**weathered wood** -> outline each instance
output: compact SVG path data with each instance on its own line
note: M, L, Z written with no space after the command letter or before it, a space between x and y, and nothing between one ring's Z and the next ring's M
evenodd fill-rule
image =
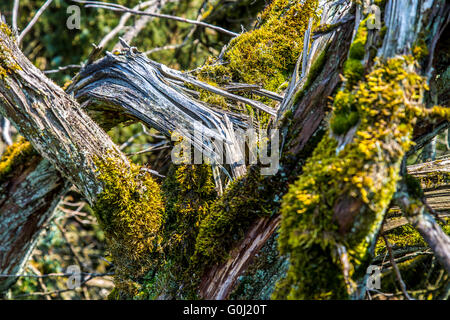
M204 299L212 299L219 300L228 298L234 287L238 278L248 267L252 259L273 234L278 227L281 217L277 215L271 218L262 218L256 221L247 232L243 240L238 243L233 249L230 254L230 258L223 264L214 266L203 275L201 283L198 289L199 295Z
M9 59L17 66L16 70L2 80L0 87L0 112L11 121L24 137L28 139L36 150L45 158L49 160L54 166L78 188L90 203L94 203L103 186L97 177L95 158L101 159L108 153L122 162L124 166L128 166L128 160L118 149L106 133L83 111L75 100L50 80L25 57L15 43L5 32L0 31L0 43L10 54Z
M288 149L296 156L302 153L306 147L311 147L310 143L315 134L322 129L326 108L327 97L332 95L339 82L339 74L347 49L330 47L336 56L331 56L317 79L305 94L305 98L300 100L299 106L294 114L290 133L300 131L300 134L287 138ZM91 152L90 148L85 149L76 141L87 128L83 127L73 135L64 125L66 118L61 116L68 106L79 109L59 96L49 103L43 99L40 90L44 90L52 92L53 88L47 85L43 86L38 86L38 90L23 89L27 94L21 94L19 86L12 81L15 96L4 94L7 98L6 109L7 116L11 116L13 109L12 102L17 100L25 103L19 104L19 112L29 112L35 110L23 107L32 101L26 99L34 95L38 97L36 111L45 113L38 116L19 115L15 119L17 123L30 122L35 124L25 128L33 133L37 126L45 128L46 132L50 132L50 137L41 138L30 135L34 140L34 144L41 147L39 151L44 153L48 143L62 139L65 143L69 142L75 150L76 161L80 160L85 152ZM276 229L279 217L275 216L271 219L263 219L256 222L250 229L245 239L239 243L231 253L232 258L223 265L213 267L203 279L200 289L202 296L210 299L227 297L231 291L238 277L246 268L255 254ZM84 90L85 103L95 103L99 107L104 107L109 100L109 106L117 106L111 111L117 114L124 113L127 117L131 115L136 118L144 117L142 112L138 112L132 108L119 109L124 105L123 101L118 102L112 91L121 88L126 88L130 84L125 85L118 80L113 80L117 74L107 73L119 64L127 65L129 57L133 57L135 53L131 50L123 56L109 56L111 65L99 63L96 70L91 70L93 75L75 82L75 86L79 86L74 94L79 94ZM441 249L448 245L446 238L442 238L442 232L425 216L420 216L414 223L419 230L436 251L438 256L445 258L446 251ZM403 31L402 27L387 38L382 56L397 53L404 53L403 46L399 52L394 39ZM151 83L157 83L156 89L162 91L170 87L156 71L157 67L149 73L152 77ZM85 119L77 113L68 112L69 126L76 125L83 123ZM387 8L386 13L388 20L395 24L392 18L399 14L394 2L388 2L392 6ZM417 38L408 30L404 39L401 35L399 42L404 42L410 47L412 42ZM403 1L400 5L404 6L415 5L428 10L429 1L407 3ZM59 169L73 169L66 163L71 161L57 159L54 164L60 165ZM137 92L145 97L145 92L139 92L149 84L142 86L138 85L130 91L134 96ZM344 24L340 32L342 37L346 37L351 33L345 33L342 29L346 30L349 24ZM62 100L63 106L54 110L55 104L58 99ZM58 155L56 150L50 150L47 156L50 158ZM407 24L410 18L406 16L405 20L399 19L399 25ZM95 88L101 88L103 96L95 96ZM78 181L78 185L95 179L95 173L93 176L85 181ZM155 118L147 115L149 123L155 124ZM120 79L124 79L130 74L129 70L122 75ZM186 108L184 97L180 108ZM148 69L139 76L142 77L147 76ZM31 80L31 75L27 74L28 77L20 80ZM211 125L202 118L204 126ZM45 122L37 121L41 117L45 118ZM88 167L92 161L87 157ZM51 117L46 116L45 112L49 112ZM91 147L95 146L94 142L90 142ZM97 84L89 89L90 84ZM156 112L151 107L149 112ZM190 109L184 110L188 115ZM16 74L11 77L16 80ZM165 126L171 125L166 121ZM335 40L336 33L332 33ZM386 46L393 49L386 50ZM138 81L147 81L145 78ZM125 56L126 60L120 60ZM32 83L38 80L32 79ZM93 169L87 169L89 173ZM111 87L117 84L116 88ZM82 98L83 94L77 97ZM91 200L95 200L94 195ZM108 71L103 70L112 68Z
M404 54L408 52L417 38L418 32L425 25L436 32L442 25L442 18L439 17L439 12L436 8L442 9L443 2L439 1L432 3L428 1L414 2L414 1L407 3L404 0L402 3L391 1L386 11L386 23L389 30L393 30L389 37L385 38L385 43L381 50L379 55L383 57L389 57L395 54ZM303 102L310 103L311 107L310 112L305 112L305 109L298 107L295 112L290 131L294 131L296 127L301 130L296 139L291 143L292 147L291 152L297 154L302 150L316 130L324 116L316 109L320 107L320 98L315 102L307 92ZM215 266L213 272L223 278L219 285L229 286L229 283L237 276L233 273L229 273L231 281L225 277L218 271L219 267ZM223 291L213 294L207 295L214 290L202 289L205 293L207 298L223 297ZM240 265L237 261L227 261L222 267L228 270L230 265ZM299 121L297 117L313 117L306 121ZM414 22L409 21L411 12L414 13ZM244 259L251 259L251 254L243 255ZM375 241L377 233L371 235L372 241ZM315 81L313 87L319 83L319 81ZM434 7L430 14L429 7ZM410 29L404 31L404 28L408 28L408 24ZM202 288L208 288L204 283ZM416 6L413 11L410 7ZM436 27L430 27L433 23ZM405 32L405 34L400 35L398 34ZM400 170L399 166L396 170ZM339 206L334 207L339 209ZM297 120L299 124L297 127ZM216 283L212 286L218 285Z
M293 106L290 96L284 97L291 100L285 109L296 108L291 120L283 125L290 126L286 138L286 152L294 157L280 158L282 171L293 179L292 172L294 168L283 161L294 163L294 166L301 165L304 160L305 149L312 150L318 142L314 138L322 128L329 98L335 90L340 82L340 76L350 43L353 29L353 22L349 20L346 24L342 24L341 28L330 35L330 44L325 63L322 70L312 84L310 88L302 98ZM237 279L242 275L261 248L278 228L280 220L278 214L271 218L262 218L255 221L246 233L243 240L237 243L229 259L222 264L213 266L203 277L199 289L200 296L205 299L226 299L235 287L237 283ZM279 191L283 194L287 192L287 188ZM297 90L301 90L301 86L297 85ZM284 126L280 131L287 130ZM340 19L338 14L335 19ZM340 13L345 15L345 11ZM278 117L282 118L283 114Z
M120 55L107 54L107 56L89 65L78 74L73 84L68 88L69 92L73 91L76 99L89 106L91 116L96 109L102 116L105 109L129 118L139 120L170 138L175 131L182 136L214 163L222 157L215 151L221 149L215 145L223 144L227 155L232 156L231 172L234 177L242 176L246 171L241 150L235 142L233 127L228 122L228 117L236 126L244 127L248 126L240 117L220 110L215 110L189 97L167 80L160 70L166 70L160 65L156 68L155 63L131 48L125 48Z
M429 213L425 205L421 203L420 199L417 199L407 193L408 187L401 181L399 189L395 198L395 202L402 210L404 212L407 219L417 230L431 248L435 256L449 274L450 272L450 238L442 229L433 217Z
M41 156L37 154L32 156L20 167L15 170L11 178L0 186L0 274L19 274L31 253L38 239L39 235L51 218L55 208L71 184L61 176L48 160L42 160ZM0 292L8 288L16 279L12 277L0 278Z

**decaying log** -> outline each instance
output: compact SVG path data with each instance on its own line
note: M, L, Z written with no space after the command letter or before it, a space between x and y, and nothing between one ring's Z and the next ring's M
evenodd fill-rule
M78 74L73 84L68 88L69 92L73 91L76 99L84 104L89 105L90 113L97 122L102 120L92 114L96 111L100 111L100 117L105 114L101 111L115 112L131 119L139 120L170 138L173 132L177 132L192 144L196 148L203 151L204 156L210 158L213 163L222 156L216 153L220 148L214 146L216 141L221 144L225 143L225 152L232 158L231 173L235 178L243 175L246 171L242 157L242 150L234 142L235 138L233 127L228 124L232 122L234 126L244 128L248 126L240 117L220 110L215 110L187 96L178 85L173 84L164 76L160 70L164 70L164 74L174 74L175 71L155 63L133 49L128 47L119 55L107 54L107 56L89 65ZM196 132L204 133L200 137Z
M28 139L36 150L53 164L55 168L71 181L82 193L90 203L94 203L103 186L97 177L95 158L101 159L109 152L126 166L129 166L127 158L122 154L104 131L89 117L83 112L78 103L50 80L26 58L14 42L3 30L0 34L0 43L9 53L10 62L16 65L16 70L6 77L0 87L0 112L11 121L24 137Z
M19 274L31 253L38 239L39 234L52 217L52 213L62 197L71 185L68 181L63 179L59 173L47 160L43 160L40 155L34 154L24 164L13 172L13 176L0 186L0 261L0 274ZM0 293L17 280L12 277L0 278Z
M285 144L286 153L294 156L287 158L281 157L280 164L284 174L291 176L290 179L295 179L292 175L296 166L301 165L305 159L318 142L316 138L323 131L324 119L328 107L329 99L341 81L340 76L352 37L353 23L349 20L330 35L327 58L322 69L303 98L294 106L290 96L284 97L291 100L291 104L286 104L286 108L296 108L289 123L283 124L286 126L290 125ZM236 244L229 259L225 263L214 266L205 274L199 287L199 295L205 299L226 299L235 287L238 279L244 272L254 257L271 236L278 230L280 220L278 215L272 218L261 218L254 222L245 235L243 240ZM293 84L297 89L294 93L301 89L301 85ZM279 191L283 194L287 192L287 188ZM285 127L280 132L289 128ZM262 230L263 226L268 230ZM284 163L283 160L290 163ZM282 118L282 114L278 116Z
M436 35L445 24L445 15L446 11L444 2L440 1L389 1L386 8L386 12L385 22L387 26L388 35L384 40L384 44L379 52L379 56L387 58L397 54L405 54L409 52L417 38L419 31L423 28L431 29ZM301 130L297 137L292 150L294 154L298 153L308 143L308 139L315 132L314 128L320 124L323 118L317 109L321 104L317 101L313 101L307 92L306 97L300 101L306 101L311 103L312 108L310 113L306 112L299 106L294 114L294 121L290 131L295 130L296 122L299 116L313 117L307 121L299 123L298 128ZM220 274L220 278L223 278L221 285L231 286L228 284L239 276L233 273L229 273L230 279L222 275L218 271L219 267L215 266L213 270L215 275ZM214 291L212 290L204 289L209 287L205 284L202 284L203 292L205 298L213 299L219 296L224 298L223 291L216 296L207 294ZM222 267L225 274L230 265L239 265L238 262L227 261ZM445 252L431 243L429 244L440 253ZM433 235L439 234L435 232L428 237L423 237L433 242ZM371 235L372 243L376 240L377 231ZM414 224L420 229L421 233L425 230L419 226L419 223ZM245 256L245 259L250 259L251 254ZM303 126L302 123L307 123L307 126ZM431 47L437 43L432 42ZM440 231L439 236L444 235ZM400 170L399 166L396 170ZM339 205L334 207L339 208Z
M128 162L97 124L83 112L77 102L52 83L26 60L14 44L4 33L0 32L0 44L5 44L11 51L11 56L20 68L3 80L8 86L0 86L0 110L19 128L23 134L46 159L31 166L31 171L18 178L18 185L27 179L36 179L28 182L35 187L37 181L45 186L44 191L49 195L45 209L56 204L55 200L68 184L55 171L60 172L79 188L90 202L94 203L98 194L102 191L102 185L97 178L94 159L110 152L126 166ZM187 137L193 129L192 122L197 119L212 136L222 140L231 140L232 126L224 126L224 115L191 99L176 89L174 80L187 80L183 75L146 59L132 48L128 48L120 55L111 55L85 67L70 89L86 108L90 105L90 115L98 121L106 112L124 119L138 119L158 129L167 135L175 129L181 130ZM289 156L285 157L281 174L300 172L305 159L317 143L317 139L324 131L328 99L339 86L341 72L353 34L353 21L349 15L339 16L339 28L316 39L309 54L312 62L324 49L328 57L308 88L304 88L308 73L298 81L293 81L281 109L278 115L284 131L285 147ZM378 55L384 57L409 53L423 26L435 25L433 37L437 35L443 23L438 14L448 13L444 1L432 0L392 0L387 3L385 10L385 21L388 31ZM236 244L227 262L211 267L203 277L199 289L200 297L207 299L226 299L259 250L276 231L280 220L279 214L269 218L263 218L255 221L243 240ZM416 227L430 245L448 271L450 266L448 238L424 210L407 218ZM399 204L405 211L410 207L409 198L398 197ZM335 208L350 207L348 198L336 203ZM293 103L293 93L304 89L303 97ZM286 109L293 109L292 119L283 123ZM20 265L9 262L8 270L13 273ZM38 180L32 175L40 171L47 180ZM194 141L197 147L204 147L205 141ZM228 98L233 99L227 91L219 92ZM283 194L294 177L289 177ZM22 245L20 253L26 252L27 247ZM40 221L33 226L40 226L46 221ZM371 234L371 242L376 238L376 234ZM351 227L354 217L346 224ZM30 241L31 237L17 241ZM307 70L311 69L312 63L308 63ZM195 85L203 86L191 79ZM174 121L182 127L175 127ZM350 134L346 141L353 139Z

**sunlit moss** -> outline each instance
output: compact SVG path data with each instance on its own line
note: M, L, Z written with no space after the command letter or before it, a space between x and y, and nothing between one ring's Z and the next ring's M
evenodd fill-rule
M132 164L127 168L113 157L96 160L98 178L103 184L103 191L99 194L93 210L106 236L109 251L112 257L115 268L115 285L121 294L135 295L139 287L134 281L148 272L152 265L156 255L160 252L161 237L159 233L164 219L164 208L159 186L148 173L142 170L140 166Z
M0 78L3 79L17 71L22 69L17 63L12 56L12 52L10 48L9 49L1 39L0 42ZM8 37L12 37L12 33L8 26L4 23L0 23L0 31Z
M8 146L0 158L0 183L4 182L17 168L28 161L32 155L35 155L36 153L30 143L24 139L19 139L17 142L10 146Z
M420 184L423 189L429 189L438 187L450 183L450 174L447 172L431 172L427 174L418 178L417 180L420 181Z
M318 0L295 1L289 0L273 0L260 16L262 22L260 27L242 34L231 41L223 56L223 63L217 64L210 58L198 74L200 80L222 84L237 82L261 85L265 89L279 92L283 85L287 81L303 48L303 38L311 16L317 19L316 12L318 5ZM203 101L210 98L213 94L204 92L202 96Z
M290 254L291 265L286 278L280 282L274 296L276 298L346 298L352 289L352 277L356 269L367 260L372 241L383 219L385 211L396 189L401 161L405 153L412 144L411 138L413 127L417 117L427 115L422 103L424 92L427 88L425 79L415 72L417 65L411 56L402 56L383 61L377 60L371 73L351 90L345 89L336 96L333 107L333 116L345 110L358 113L359 121L353 140L344 146L339 146L331 131L322 140L304 167L304 172L284 197L281 211L283 216L279 241L281 253ZM343 273L342 258L350 264ZM344 213L347 215L347 220L338 216Z
M394 249L407 247L410 246L421 246L425 248L426 244L423 238L417 230L413 226L409 225L404 225L393 230L386 234L386 238L388 239L389 243ZM375 249L375 255L386 253L386 247L384 239L381 237L379 237Z
M289 76L288 72L293 68L299 55L303 48L303 36L308 26L309 18L314 15L317 7L317 1L304 1L274 0L261 15L263 22L260 28L248 32L233 40L224 56L225 61L229 61L228 66L235 80L248 83L259 83L269 90L276 90Z

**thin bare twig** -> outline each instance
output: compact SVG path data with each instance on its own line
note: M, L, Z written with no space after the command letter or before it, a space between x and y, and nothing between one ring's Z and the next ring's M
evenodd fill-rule
M414 300L414 299L410 297L406 289L406 286L402 279L401 275L392 253L392 249L389 242L388 241L387 237L383 234L382 236L386 245L387 249L388 250L391 264L394 270L402 291L405 297L409 300Z
M71 65L67 65L62 67L58 67L57 69L49 70L44 70L43 73L46 74L51 74L67 70L68 69L78 69L82 68L82 65L72 64Z
M95 1L71 0L74 2L87 5L85 7L101 8L113 11L121 12L125 12L137 15L146 15L161 18L173 20L186 23L197 25L202 27L211 29L228 35L234 37L238 36L240 34L225 29L220 27L209 24L204 22L192 20L170 15L157 13L145 12L131 9L121 5L104 2Z
M20 45L24 37L31 29L46 9L53 1L54 0L47 0L42 6L36 13L33 18L25 28L20 34L17 39L17 43Z
M20 0L14 0L14 2L12 14L12 28L14 32L17 32L18 30L17 18L18 16L19 6Z
M13 143L11 136L11 124L9 120L7 119L8 118L2 117L1 122L1 126L2 138L4 142L8 145L12 145Z
M122 15L116 27L112 30L100 41L99 46L105 48L107 43L112 39L124 28L126 23L132 15L131 13L125 13L127 14ZM154 4L156 0L151 0L153 1L147 1L139 4L134 7L133 6L133 10L139 10L144 9Z

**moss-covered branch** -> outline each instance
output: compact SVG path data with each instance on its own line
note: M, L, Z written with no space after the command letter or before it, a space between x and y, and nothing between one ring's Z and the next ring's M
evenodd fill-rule
M133 284L128 285L130 281L135 280L147 272L152 258L150 254L158 251L157 233L161 225L163 213L161 196L158 185L154 182L149 173L131 164L125 155L121 153L105 132L90 118L82 111L78 103L70 96L48 79L24 56L8 33L4 31L7 27L3 25L0 31L0 45L3 52L7 52L7 57L2 56L0 62L12 61L19 66L10 72L0 80L0 112L11 120L19 131L43 157L53 164L58 171L77 187L90 203L94 205L95 212L108 236L109 247L116 266L116 281L120 289L129 294L133 292Z

